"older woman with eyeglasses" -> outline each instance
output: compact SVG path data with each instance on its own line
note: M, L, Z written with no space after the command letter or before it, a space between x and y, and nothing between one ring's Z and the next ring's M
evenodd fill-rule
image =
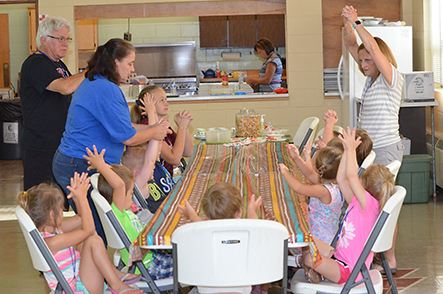
M48 16L40 23L36 37L38 52L29 56L22 65L20 84L21 107L24 120L24 128L20 144L23 149L22 158L24 173L24 191L42 182L55 181L52 172L52 160L63 134L72 93L75 91L84 78L84 74L78 74L72 75L62 60L67 54L68 43L72 40L69 36L70 26L68 22L62 18Z

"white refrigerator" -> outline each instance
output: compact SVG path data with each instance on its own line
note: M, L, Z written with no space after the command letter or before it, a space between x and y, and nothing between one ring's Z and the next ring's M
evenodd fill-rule
M358 108L358 100L360 100L366 78L360 71L357 64L344 45L343 46L343 54L339 65L339 69L342 68L342 72L338 71L337 81L339 85L339 92L342 99L349 99L349 113L350 117L349 122L350 127L352 128L357 126ZM408 73L412 72L413 57L412 56L413 45L412 30L412 26L366 26L365 28L375 37L379 37L385 41L392 51L397 62L398 70L402 73ZM357 41L360 45L361 42L357 34ZM343 87L340 86L341 85L340 80L343 80Z

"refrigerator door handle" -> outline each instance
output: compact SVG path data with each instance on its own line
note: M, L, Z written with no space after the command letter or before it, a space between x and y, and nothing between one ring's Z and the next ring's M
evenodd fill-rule
M344 99L344 96L343 91L341 85L341 70L343 63L343 54L340 59L337 71L337 81L339 93L342 100Z

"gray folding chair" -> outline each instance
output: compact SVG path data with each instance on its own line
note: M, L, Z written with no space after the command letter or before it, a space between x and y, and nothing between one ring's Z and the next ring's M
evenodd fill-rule
M55 292L57 294L61 293L74 294L74 293L62 273L52 253L49 249L46 243L35 226L35 225L30 217L22 207L16 206L15 212L27 244L30 253L34 268L39 271L43 272L52 271L58 282Z
M366 242L362 252L346 283L342 284L333 283L329 281L324 281L318 284L313 284L306 281L304 273L304 270L298 270L291 282L291 289L293 293L307 294L322 293L367 293L374 294L383 293L383 280L379 271L374 269L370 270L366 267L365 262L370 252L379 253L382 260L382 265L386 273L390 287L388 291L392 291L394 294L398 293L384 252L388 250L392 247L395 229L403 201L406 195L406 189L401 186L395 186L394 193L386 203L375 224ZM357 282L356 280L360 272L363 278Z
M309 142L313 142L318 126L319 122L319 118L315 117L309 117L305 119L304 119L300 125L293 139L293 141L294 145L299 147L301 153L305 145Z

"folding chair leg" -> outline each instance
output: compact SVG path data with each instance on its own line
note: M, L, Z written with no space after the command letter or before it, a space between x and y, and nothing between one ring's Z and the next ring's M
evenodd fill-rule
M378 254L380 254L380 257L382 261L382 265L387 277L389 285L389 289L387 290L386 294L390 292L393 294L398 294L398 289L397 291L396 285L393 278L389 265L384 252L382 252Z
M137 267L140 271L143 277L146 281L152 292L152 293L156 294L160 294L161 293L159 289L152 278L149 274L147 270L142 261L137 261L135 262Z
M284 251L283 267L283 271L282 288L282 294L286 294L287 293L288 279L288 241L287 238L284 242L284 246L283 253Z

